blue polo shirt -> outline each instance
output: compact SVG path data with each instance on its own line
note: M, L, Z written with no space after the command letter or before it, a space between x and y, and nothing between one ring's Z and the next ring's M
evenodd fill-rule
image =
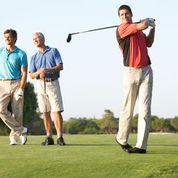
M0 79L20 79L21 77L21 67L24 66L28 66L27 57L26 53L17 47L12 51L10 52L4 47L2 48L0 48Z
M63 63L62 62L61 56L59 52L56 48L47 47L44 53L37 52L37 53L32 56L29 69L29 72L35 72L41 68L49 68L56 67L54 66L61 64L59 63ZM60 76L60 72L49 72L47 73L46 73L45 77L48 78L59 78Z

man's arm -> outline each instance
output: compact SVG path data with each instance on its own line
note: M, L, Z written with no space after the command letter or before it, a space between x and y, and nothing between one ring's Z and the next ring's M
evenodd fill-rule
M63 64L61 63L51 68L48 68L44 71L47 72L55 72L53 73L58 72L62 70L63 70Z
M155 27L155 19L151 18L146 18L146 19L139 21L141 22L136 23L137 29L138 30L143 30L149 27L149 26L153 28Z
M27 66L21 66L21 73L22 75L19 88L22 88L20 89L24 90L27 78Z
M35 72L29 72L29 74L32 80L33 79L34 79L38 77L42 78L44 78L45 70L45 68L41 68ZM43 76L44 77L42 77L42 76Z
M61 63L51 68L41 68L35 72L30 72L29 74L32 79L39 77L40 78L44 78L45 77L45 73L50 72L55 72L53 73L58 72L61 70L63 70L63 64Z
M144 19L144 20L139 21L141 22L136 23L136 26L138 31L143 30L147 28L148 28L149 24L149 20L148 19Z
M155 33L155 27L153 28L151 28L149 33L147 37L147 46L150 47L151 47L154 41Z

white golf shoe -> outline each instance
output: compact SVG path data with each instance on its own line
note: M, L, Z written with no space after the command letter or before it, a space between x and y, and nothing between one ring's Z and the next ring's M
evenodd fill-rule
M23 132L22 130L22 135L20 137L22 146L23 145L25 145L27 141L27 128L24 127Z
M14 137L10 137L10 145L17 145L17 141Z
M22 143L20 144L25 145L27 141L27 136L26 135L22 135L20 136L21 142Z

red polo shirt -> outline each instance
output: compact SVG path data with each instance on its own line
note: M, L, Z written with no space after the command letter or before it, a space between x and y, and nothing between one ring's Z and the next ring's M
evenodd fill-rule
M151 64L150 59L148 55L147 48L147 40L146 36L142 31L138 31L136 27L136 24L132 23L124 23L120 25L119 26L117 29L117 33L116 33L120 48L123 54L124 60L124 66L127 66L136 68L140 68L148 65Z

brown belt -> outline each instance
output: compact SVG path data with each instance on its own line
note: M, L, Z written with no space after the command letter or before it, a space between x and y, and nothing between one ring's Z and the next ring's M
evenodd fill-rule
M18 80L20 79L0 79L0 81L13 81Z
M57 78L47 78L46 77L45 82L51 82L57 80ZM41 80L42 80L42 79L41 78ZM44 81L44 80L43 79L43 81Z

